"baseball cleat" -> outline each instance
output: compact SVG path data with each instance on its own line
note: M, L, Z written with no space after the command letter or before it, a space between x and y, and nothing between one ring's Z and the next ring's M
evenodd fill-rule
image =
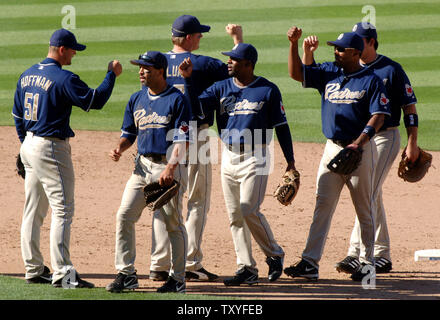
M123 291L124 289L133 290L139 287L138 280L136 273L130 275L126 275L121 273L118 273L115 280L111 283L106 286L106 290L113 293L119 293Z
M375 260L375 266L376 272L377 274L382 273L387 273L391 271L392 269L392 262L389 260L385 258L381 257L376 257Z
M202 267L202 268L199 269L195 271L186 271L185 275L185 279L189 281L193 280L194 281L202 281L209 282L214 281L218 279L218 275L209 272Z
M93 283L81 279L78 273L75 273L75 281L71 281L73 280L67 275L65 277L58 280L53 283L52 286L56 288L67 288L71 289L86 288L93 288L95 287Z
M267 257L266 259L266 263L267 263L269 267L268 275L268 279L271 283L272 282L276 281L282 274L283 270L283 258L276 256L274 257Z
M38 276L32 278L26 279L26 282L29 284L50 284L52 281L52 274L50 273L50 269L46 266L44 266L44 269L42 274Z
M361 282L364 278L365 277L373 271L373 276L375 276L375 273L372 265L369 265L372 267L365 270L364 271L364 267L368 265L365 263L361 263L355 272L350 276L353 281Z
M246 284L250 285L257 284L258 282L258 274L256 274L250 271L245 267L237 271L235 276L231 278L228 278L223 281L225 286L239 286L242 284Z
M165 284L161 287L157 289L157 292L160 293L185 293L186 291L186 284L183 282L179 282L174 279L171 277L169 277Z
M168 279L169 275L170 274L166 271L156 271L150 270L149 279L155 281L165 281Z
M343 272L348 274L352 274L357 271L358 267L360 266L360 262L358 258L350 256L346 256L341 262L336 263L335 268L338 272Z
M318 269L308 262L306 260L302 259L301 261L296 264L284 269L284 273L289 276L293 278L298 277L302 277L311 280L318 280L319 275L318 270Z

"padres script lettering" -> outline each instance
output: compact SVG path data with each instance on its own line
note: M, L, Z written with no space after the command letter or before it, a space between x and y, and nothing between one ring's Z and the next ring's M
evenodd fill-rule
M228 114L232 116L236 114L246 114L257 113L263 106L265 102L266 101L256 102L251 102L246 99L242 100L244 101L241 101L234 103L234 109L230 108L229 109L227 105L224 109ZM224 105L224 102L230 100L230 98L229 97L225 97L220 100L220 104Z
M342 103L346 104L357 103L365 94L367 90L356 91L352 91L347 88L344 90L340 91L340 83L328 83L325 88L325 100L328 100L333 103Z
M161 116L154 112L152 114L146 115L146 110L142 109L140 110L136 110L134 113L134 118L136 125L137 126L139 130L144 130L150 128L157 128L164 127L169 123L171 119L171 115L165 116Z

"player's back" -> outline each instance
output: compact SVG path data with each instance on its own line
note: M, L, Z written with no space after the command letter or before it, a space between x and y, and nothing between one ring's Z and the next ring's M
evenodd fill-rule
M17 90L15 100L15 105L23 110L16 110L13 112L22 113L26 131L31 131L42 136L57 136L64 137L73 135L69 126L69 119L72 107L70 99L66 98L62 86L66 78L73 74L69 71L63 70L57 63L50 59L46 59L39 63L34 65L28 69L21 75L17 84Z
M229 77L227 67L227 65L217 59L208 56L198 55L188 52L175 53L171 51L165 54L168 60L167 77L167 83L177 88L182 92L185 93L184 84L185 83L184 79L179 72L179 66L183 61L185 59L189 57L193 65L192 79L195 93L199 95L207 88L217 81L225 79Z

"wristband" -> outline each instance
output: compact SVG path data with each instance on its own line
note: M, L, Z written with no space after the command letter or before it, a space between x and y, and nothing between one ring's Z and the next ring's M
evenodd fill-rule
M376 133L376 131L374 127L372 126L367 125L362 132L363 133L367 134L370 140Z
M406 128L411 127L418 127L418 115L413 113L411 114L405 114L404 117L404 123Z

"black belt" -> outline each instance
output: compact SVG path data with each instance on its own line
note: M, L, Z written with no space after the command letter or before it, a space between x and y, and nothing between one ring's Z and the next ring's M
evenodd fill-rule
M228 144L228 150L235 152L240 152L238 153L243 154L246 152L253 151L255 150L255 146L254 145L239 143L241 144ZM266 147L266 144L261 144L263 145L256 145L261 147L264 148Z
M165 154L151 153L141 155L143 156L149 160L153 162L161 162L166 161L166 156Z
M334 143L342 147L343 148L344 148L348 145L352 143L353 143L354 140L343 140L331 139L333 143Z

